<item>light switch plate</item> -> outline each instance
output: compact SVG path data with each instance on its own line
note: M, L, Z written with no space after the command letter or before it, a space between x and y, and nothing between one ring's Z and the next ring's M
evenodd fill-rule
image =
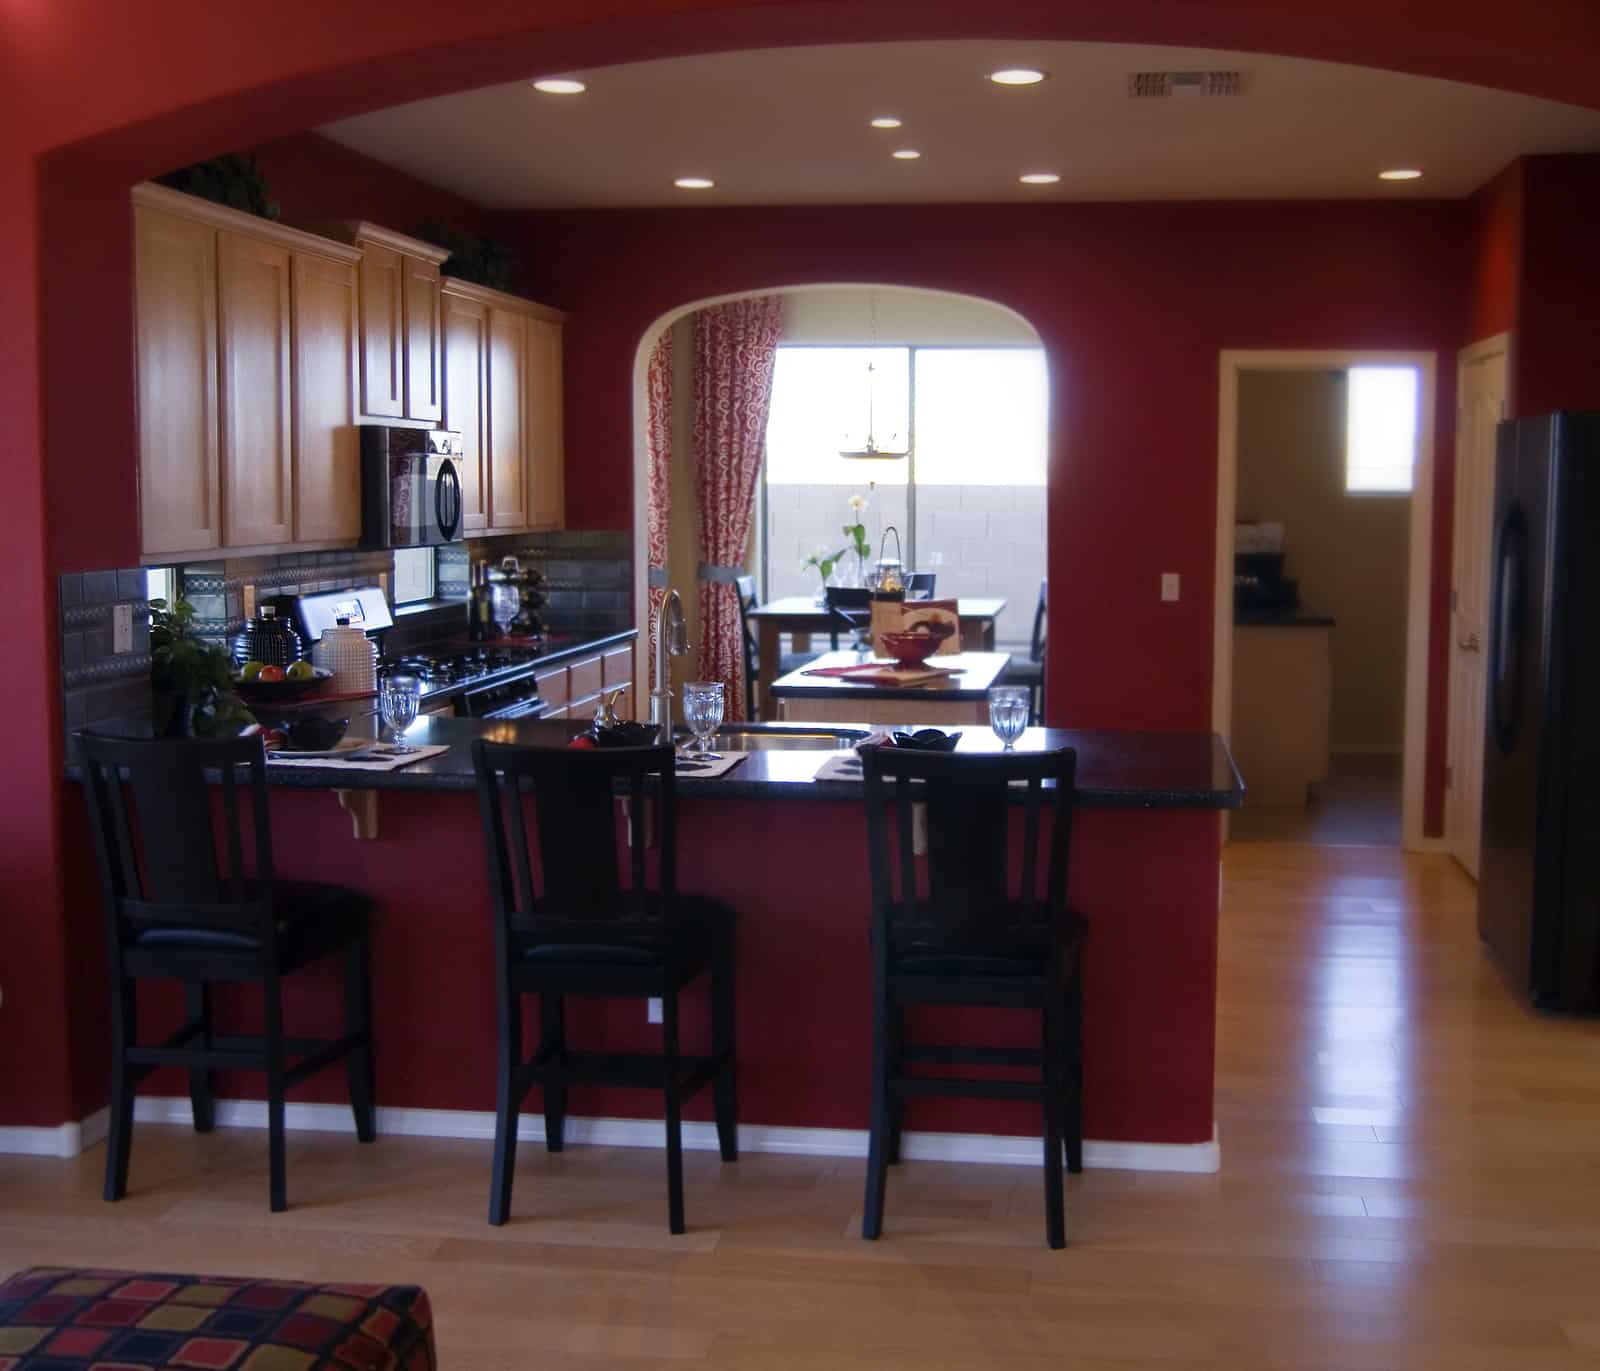
M1163 602L1177 602L1180 597L1180 579L1178 573L1163 573L1161 579L1161 598Z
M662 999L658 997L647 997L647 1023L652 1024L661 1024L663 1020L663 1012Z
M113 606L113 653L118 654L130 653L133 649L133 637L132 604L120 603Z

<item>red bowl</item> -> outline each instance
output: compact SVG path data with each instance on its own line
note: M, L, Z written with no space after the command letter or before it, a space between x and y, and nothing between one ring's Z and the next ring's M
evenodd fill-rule
M901 667L912 668L923 666L940 645L941 637L925 632L903 632L884 633L880 640L884 649Z

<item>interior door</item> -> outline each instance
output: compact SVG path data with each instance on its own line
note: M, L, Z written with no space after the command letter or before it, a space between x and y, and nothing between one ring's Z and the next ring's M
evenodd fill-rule
M1491 593L1496 427L1506 414L1507 352L1504 340L1464 350L1459 361L1449 697L1449 782L1446 794L1446 837L1450 852L1474 879L1478 878L1480 857L1486 693L1486 652L1490 637L1488 616Z

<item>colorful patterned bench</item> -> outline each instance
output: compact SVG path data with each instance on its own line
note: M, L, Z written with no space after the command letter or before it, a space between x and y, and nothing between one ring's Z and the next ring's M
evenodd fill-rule
M0 1371L148 1371L152 1368L182 1368L186 1371L436 1371L429 1298L420 1287L337 1283L317 1285L290 1281L146 1273L93 1269L32 1268L0 1282Z

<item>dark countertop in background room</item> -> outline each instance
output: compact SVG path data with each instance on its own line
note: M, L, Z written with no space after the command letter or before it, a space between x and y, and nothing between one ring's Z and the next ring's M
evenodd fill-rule
M802 669L780 677L769 687L774 698L796 698L819 697L837 699L850 692L867 692L875 699L915 700L941 699L984 700L988 689L999 680L1011 658L1007 653L968 652L928 658L927 667L960 668L960 675L913 685L897 686L878 685L839 677L810 674L816 668L864 665L877 661L888 668L894 664L849 650L824 653Z
M1236 608L1234 618L1235 627L1336 627L1336 618L1301 607L1290 609L1262 608Z

